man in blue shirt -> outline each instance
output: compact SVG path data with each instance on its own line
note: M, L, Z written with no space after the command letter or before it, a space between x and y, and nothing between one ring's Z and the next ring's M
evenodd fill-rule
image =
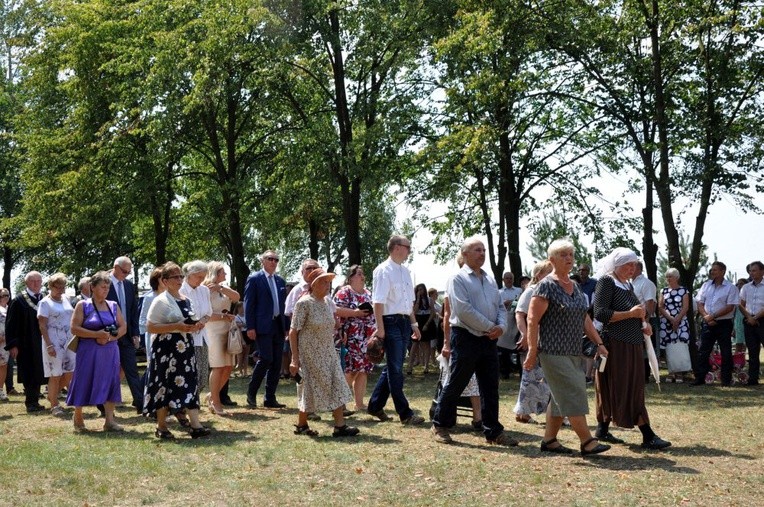
M519 443L507 435L498 419L499 411L499 397L498 392L499 376L497 340L504 332L507 325L506 310L497 287L492 278L482 269L486 252L483 242L476 238L466 240L460 249L465 263L458 273L449 279L446 289L451 310L449 322L451 327L451 355L449 380L442 390L434 413L432 430L435 441L443 443L452 443L448 429L456 424L456 404L472 375L476 374L481 396L481 414L484 433L487 443L514 446Z

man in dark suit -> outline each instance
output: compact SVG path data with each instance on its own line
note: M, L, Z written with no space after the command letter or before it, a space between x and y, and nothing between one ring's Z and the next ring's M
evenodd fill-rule
M263 269L249 276L245 284L244 299L246 325L248 338L256 343L259 358L253 370L247 393L247 402L250 407L256 407L256 399L257 393L264 378L266 379L266 389L263 406L269 408L282 408L286 406L276 401L276 391L279 380L281 365L281 358L285 337L287 331L284 313L286 296L285 289L285 281L275 273L279 260L276 252L268 249L260 258Z
M37 317L38 302L42 299L40 292L43 278L39 272L31 271L25 275L25 288L11 302L8 308L6 320L6 349L16 361L18 374L18 381L24 385L26 411L30 413L44 411L43 406L39 402L40 389L45 379L42 360L42 340Z
M143 380L138 374L136 351L140 343L138 302L136 286L126 278L132 273L133 263L126 255L116 258L110 275L111 285L106 300L116 301L127 324L127 334L118 338L118 343L120 354L120 363L133 398L132 406L136 408L137 413L141 414L143 406Z

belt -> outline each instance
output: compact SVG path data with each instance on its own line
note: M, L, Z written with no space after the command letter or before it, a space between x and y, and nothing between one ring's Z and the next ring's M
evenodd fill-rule
M406 314L399 314L395 313L397 314L391 314L383 315L384 318L404 318L408 319L410 315Z

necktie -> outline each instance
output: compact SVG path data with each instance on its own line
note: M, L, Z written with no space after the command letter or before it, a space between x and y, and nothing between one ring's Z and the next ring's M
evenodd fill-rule
M119 301L120 308L124 319L127 319L126 312L125 295L123 283L122 281L118 281L117 288L117 294Z
M273 317L275 318L280 314L279 307L279 303L278 298L275 281L273 275L268 276L273 303Z

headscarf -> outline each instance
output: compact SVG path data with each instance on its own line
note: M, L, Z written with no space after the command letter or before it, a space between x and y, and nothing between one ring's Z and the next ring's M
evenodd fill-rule
M626 264L639 261L639 258L634 251L624 247L618 247L611 252L610 254L600 261L598 270L594 278L600 278L607 275L612 275L615 269Z

